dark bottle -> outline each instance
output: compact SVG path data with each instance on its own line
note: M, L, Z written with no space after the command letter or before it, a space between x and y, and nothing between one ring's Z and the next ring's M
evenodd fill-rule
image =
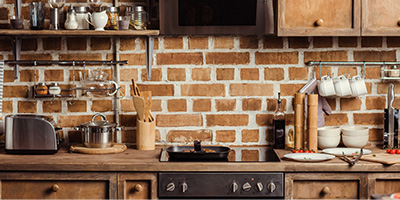
M274 148L279 149L284 149L285 147L285 114L282 107L282 103L280 97L280 91L278 94L277 106L274 115L273 119L273 123L274 143Z

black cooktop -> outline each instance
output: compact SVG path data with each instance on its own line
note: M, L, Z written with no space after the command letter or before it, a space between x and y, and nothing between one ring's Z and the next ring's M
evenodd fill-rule
M229 148L231 149L227 159L200 160L173 160L169 158L168 153L165 148L162 149L160 157L160 162L280 162L280 160L276 153L274 149L269 147L233 147Z

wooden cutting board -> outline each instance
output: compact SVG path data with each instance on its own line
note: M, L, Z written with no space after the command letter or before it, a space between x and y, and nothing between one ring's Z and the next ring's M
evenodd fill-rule
M70 150L71 151L76 153L91 154L112 154L124 152L127 148L126 145L117 143L112 146L113 147L107 148L91 148L83 147L83 145L71 145Z
M363 160L375 162L377 162L390 165L398 163L400 163L400 155L394 154L382 153L379 153L375 154L364 155L359 159ZM374 155L376 156L373 156Z

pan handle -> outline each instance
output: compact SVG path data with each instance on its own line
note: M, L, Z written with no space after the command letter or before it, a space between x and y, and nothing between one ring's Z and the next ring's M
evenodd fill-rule
M202 151L201 146L201 141L199 140L195 140L194 143L194 151L197 152L201 152Z

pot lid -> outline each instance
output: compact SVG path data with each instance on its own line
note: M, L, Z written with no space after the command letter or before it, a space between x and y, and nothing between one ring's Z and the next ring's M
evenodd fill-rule
M107 121L105 115L101 113L97 113L92 117L92 121L80 124L82 125L80 126L96 127L103 128L112 127L116 126L116 123L110 122ZM102 120L100 121L95 121L95 119L97 116L101 116Z

